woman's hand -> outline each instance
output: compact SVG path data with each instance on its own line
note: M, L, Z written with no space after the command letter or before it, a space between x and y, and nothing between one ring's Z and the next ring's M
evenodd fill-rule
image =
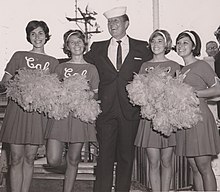
M6 90L5 82L0 81L0 95L1 95L5 94L7 89Z
M220 127L220 119L216 119L216 123L218 128Z
M220 83L218 78L216 78L216 83L211 87L201 90L196 90L194 91L197 96L197 97L206 98L210 99L214 101L218 101L220 98L219 99L220 95Z

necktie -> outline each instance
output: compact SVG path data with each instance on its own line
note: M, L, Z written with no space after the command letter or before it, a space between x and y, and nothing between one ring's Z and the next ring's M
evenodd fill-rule
M118 45L117 50L117 56L116 65L118 72L120 70L122 63L122 53L121 40L119 40L117 41Z

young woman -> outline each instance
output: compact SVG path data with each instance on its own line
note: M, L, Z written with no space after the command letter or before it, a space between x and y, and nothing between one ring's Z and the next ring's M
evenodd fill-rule
M177 131L177 137L176 154L179 156L185 156L189 163L192 168L193 173L194 185L194 189L200 191L216 191L217 189L215 177L212 169L211 164L212 156L217 155L220 151L220 141L215 120L209 108L205 99L206 96L213 97L217 93L209 91L209 94L201 91L208 87L214 87L218 89L220 88L217 82L217 76L209 64L202 60L199 60L195 57L200 55L201 46L201 42L200 38L196 32L187 30L179 34L176 40L176 51L178 55L182 58L185 64L180 73L185 76L184 82L192 86L195 90L195 92L199 98L200 104L200 108L203 120L198 122L196 126L195 126L190 129L181 130Z
M169 191L172 175L172 159L174 148L176 144L176 138L174 132L168 137L154 130L153 130L151 121L146 120L141 120L135 142L135 145L146 149L147 157L148 157L150 170L149 171L150 181L151 187L153 191ZM170 51L172 46L172 41L169 33L165 30L155 30L151 35L149 39L150 48L153 53L153 59L142 64L139 74L145 74L148 70L159 66L163 68L166 68L171 75L174 76L176 72L180 70L180 65L177 63L168 59L166 56Z
M44 140L45 128L46 130L47 117L42 114L35 112L27 112L15 102L11 100L9 100L5 115L1 129L0 134L0 141L2 142L9 143L10 147L11 156L10 177L11 191L16 192L28 192L31 182L33 171L34 161L39 145L45 144ZM13 78L16 73L18 69L22 68L33 69L33 70L38 69L48 70L51 72L53 72L58 62L55 58L50 56L45 53L44 46L50 38L48 25L43 21L38 21L34 20L29 22L26 28L27 41L32 44L33 48L29 51L21 51L15 52L6 67L4 75L2 81L4 83Z
M66 159L67 165L65 175L64 192L71 192L77 175L78 163L80 162L81 152L82 147L85 142L92 142L96 141L96 132L93 124L90 124L83 122L79 119L75 118L70 114L68 117L60 120L51 119L48 124L48 129L46 135L47 140L48 138L47 147L47 153L48 163L52 166L58 166L62 164L63 150L64 144L67 143L68 145L68 151L66 155ZM83 58L83 54L86 49L86 45L85 36L81 31L77 30L68 30L64 35L64 46L63 50L71 59L68 61L59 65L55 70L61 80L68 77L72 75L79 74L85 75L89 82L91 88L96 94L98 90L99 78L97 70L95 66L86 62Z

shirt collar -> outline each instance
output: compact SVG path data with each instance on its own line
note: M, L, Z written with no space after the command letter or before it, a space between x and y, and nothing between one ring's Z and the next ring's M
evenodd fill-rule
M123 41L121 43L125 45L128 45L129 43L128 37L126 34L124 37L119 40ZM117 45L119 44L115 41L119 41L117 39L113 38L111 40L111 44L113 45Z

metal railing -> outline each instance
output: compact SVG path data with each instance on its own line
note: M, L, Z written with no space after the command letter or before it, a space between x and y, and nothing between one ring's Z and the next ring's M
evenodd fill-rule
M192 172L190 167L185 157L178 157L174 155L172 160L173 172L173 177L171 183L170 190L178 191L185 190L190 190L192 187L193 182L192 179ZM135 153L135 158L134 163L132 180L135 181L139 182L141 185L146 187L146 189L150 190L151 188L149 178L149 165L147 157L146 152L143 148L138 148L137 146Z

